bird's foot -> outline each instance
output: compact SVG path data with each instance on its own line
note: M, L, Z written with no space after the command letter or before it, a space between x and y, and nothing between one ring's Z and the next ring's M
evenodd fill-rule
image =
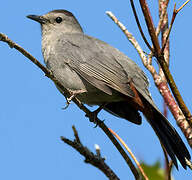
M99 112L103 109L106 104L106 103L103 104L98 107L100 108L98 108L94 111L93 111L88 114L86 114L86 117L88 117L90 121L91 122L95 123L95 125L96 123L95 128L98 126L97 117Z
M67 109L71 103L71 102L73 99L75 97L79 94L81 94L87 91L85 90L80 89L82 90L69 90L68 88L69 93L70 91L71 96L66 98L66 102L67 100L66 105L64 108L61 109Z

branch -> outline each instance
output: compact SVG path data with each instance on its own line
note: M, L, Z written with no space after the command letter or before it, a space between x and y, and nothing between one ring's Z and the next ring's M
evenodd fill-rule
M160 15L158 24L156 30L156 35L158 36L162 28L162 26L165 16L167 16L167 9L169 1L169 0L166 1L166 2L163 0L164 1L160 0L159 1L159 8ZM160 5L161 2L163 4L163 8L162 5Z
M173 161L171 159L170 163L169 160L167 152L163 145L161 143L161 147L162 147L165 159L165 176L166 180L171 180L171 173L173 165ZM164 101L163 104L163 113L166 118L168 117L167 107Z
M175 4L173 12L172 18L168 32L166 39L166 42L165 40L163 47L162 45L161 53L163 53L168 40L170 35L171 29L172 31L173 24L175 20L176 16L178 13L190 0L188 0L178 9L176 9L176 4Z
M73 128L75 138L74 141L72 141L62 136L61 139L62 141L70 146L80 153L81 155L85 157L85 163L88 163L99 169L111 180L119 180L119 179L115 173L112 170L105 162L105 158L103 158L96 152L96 154L95 154L92 152L85 146L81 143L79 138L78 133L75 127L73 125L72 129ZM95 150L98 151L97 149Z
M56 79L51 71L44 66L35 58L33 56L20 46L14 42L5 35L1 33L0 34L0 41L6 42L11 48L15 48L16 49L42 70L48 78L50 78L64 93L62 94L66 97L71 97L71 93ZM128 156L118 142L111 133L108 129L104 122L96 118L95 120L97 124L105 133L115 146L122 156L131 170L136 180L140 179L140 176L136 168ZM92 116L92 112L87 108L75 97L72 100L81 110L85 112L86 116L90 119L91 122Z
M125 152L123 148L122 148L118 142L114 137L111 132L110 132L108 128L101 120L97 119L97 123L99 126L105 133L115 146L123 157L124 159L127 163L135 177L136 180L140 180L140 175L137 170L133 163L132 162L129 157Z
M147 58L144 52L141 47L137 41L134 37L127 29L115 16L112 12L108 11L106 11L106 13L119 27L123 32L127 38L131 43L137 51L142 61L144 66L150 71L153 76L157 73L154 67L149 63L148 62Z
M167 153L163 146L162 147L165 158L165 165L166 163L165 168L165 176L166 180L171 180L171 173L173 165L173 161L171 161L169 162Z
M119 134L116 134L113 130L109 128L109 129L114 136L118 139L128 152L132 158L135 162L138 168L143 176L143 177L145 180L149 180L149 179L145 173L139 162L138 162L136 158L130 149L126 144L118 135Z
M108 11L105 13L117 24L124 34L134 47L137 51L141 59L143 64L149 71L151 73L154 80L155 84L162 96L170 110L174 117L178 125L182 131L186 138L190 146L192 147L192 129L189 124L182 112L175 101L169 89L166 81L164 75L160 69L159 75L156 71L153 65L152 64L152 51L149 55L147 60L146 55L137 41L134 37L127 29L115 16L112 12ZM160 20L158 24L158 26L156 30L157 37L159 33L164 19L161 19L166 16L166 12L164 9L162 13L160 16ZM165 53L165 56L169 57L169 53ZM166 59L168 63L168 58L166 58ZM165 8L166 9L167 8L167 4Z
M176 10L176 6L174 6L174 8L172 18L168 31L166 38L164 42L161 50L161 54L165 53L164 52L164 50L168 41L170 35L171 29L172 31L173 24L175 20L176 14L177 16Z
M184 9L185 4L186 6L187 4L190 0L187 0L180 8L176 10L177 12L178 13L183 7Z
M153 43L154 50L153 54L154 52L155 57L159 57L157 56L160 55L160 47L158 39L156 35L155 29L152 19L151 14L150 14L148 6L145 0L140 0L140 5L145 18L145 21L147 25L148 31L150 35L152 43Z
M161 52L161 51L157 36L156 37L155 29L153 23L148 6L146 0L140 0L140 5L142 9L144 15L148 30L149 33L154 47L154 55L157 59L162 68L166 78L172 91L175 98L178 104L186 118L191 127L192 127L192 117L190 112L185 104L179 91L172 76L170 72L167 64L165 61L164 55Z
M137 25L139 29L141 35L145 43L148 47L150 50L151 51L153 51L153 49L148 42L144 34L140 24L139 19L137 15L136 10L134 5L134 1L132 0L130 0L132 9L136 20Z

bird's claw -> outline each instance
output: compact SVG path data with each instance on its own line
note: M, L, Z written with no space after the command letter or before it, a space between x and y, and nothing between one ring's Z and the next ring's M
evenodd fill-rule
M92 121L95 125L96 124L94 128L96 128L98 126L98 122L97 117L98 114L103 108L106 104L101 104L103 105L99 106L99 108L94 111L89 113L90 114L86 114L86 117L88 117L91 123Z
M95 123L96 125L94 127L95 129L101 121L103 123L105 120L100 121L99 123L97 120L97 118Z
M68 108L71 103L72 100L76 95L86 92L85 90L69 90L68 88L68 90L71 94L71 96L66 98L66 102L67 100L66 105L64 108L61 109L65 109L64 110Z
M74 94L72 95L68 98L66 98L66 106L65 106L61 109L66 110L68 108L71 103L71 102L75 95Z

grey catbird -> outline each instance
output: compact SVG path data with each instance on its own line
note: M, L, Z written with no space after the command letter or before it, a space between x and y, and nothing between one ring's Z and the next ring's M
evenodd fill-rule
M26 16L27 17L40 23L42 31L42 50L46 67L52 71L54 75L62 84L66 88L80 100L80 101L89 105L104 105L103 107L106 111L137 124L141 124L141 118L139 111L143 113L162 143L174 163L176 167L178 167L176 157L186 170L186 159L190 161L190 155L186 147L178 134L165 117L163 116L154 103L148 90L148 80L144 73L136 64L120 51L113 47L102 41L84 34L80 25L71 12L64 10L55 10L41 16L33 15Z

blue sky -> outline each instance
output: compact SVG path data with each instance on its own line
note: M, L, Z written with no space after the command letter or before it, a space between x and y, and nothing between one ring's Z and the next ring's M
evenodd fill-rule
M0 153L0 179L8 180L15 179L23 180L42 179L52 180L53 179L61 180L66 179L107 179L100 171L93 167L84 163L83 159L74 149L62 143L59 136L63 136L73 139L72 125L75 125L84 144L94 151L94 144L99 144L102 155L106 157L106 161L121 179L133 179L129 169L120 155L112 144L101 130L97 128L86 119L81 111L73 104L66 110L61 110L65 105L65 99L57 90L52 82L34 65L22 55L15 50L10 49L6 44L0 43L1 63L0 80L1 84L0 103L0 140L1 144ZM132 59L136 61L149 77L151 81L150 89L155 102L162 109L162 99L154 85L150 75L144 68L136 52L119 29L106 15L105 11L110 10L124 23L130 32L132 32L141 44L145 51L148 52L140 36L131 10L129 1L111 1L107 0L103 1L74 0L66 1L39 1L35 0L31 1L9 1L1 1L0 12L0 31L6 34L13 40L22 46L43 63L41 51L41 37L40 28L38 24L26 18L27 14L43 14L54 9L65 9L73 12L81 24L85 33L103 40L119 49ZM191 2L178 15L171 34L171 63L170 65L171 71L187 105L191 110L191 68L192 64L191 57L191 31L192 27L190 18L191 16ZM143 160L150 164L154 163L157 160L161 160L163 165L163 155L157 138L151 128L143 117L143 126L137 126L126 121L112 116L105 112L102 112L99 117L105 120L106 124L115 131L123 138L139 160ZM174 170L174 175L175 179L181 179L189 180L192 176L190 170L185 171L180 166L179 171ZM155 24L157 24L158 10L155 4L150 4L154 18ZM169 114L169 120L175 126L177 126L171 114ZM178 3L177 8L185 1L172 1ZM169 4L169 12L172 12L173 4ZM136 5L140 12L140 7ZM144 22L143 18L140 19ZM179 129L177 128L182 137Z

